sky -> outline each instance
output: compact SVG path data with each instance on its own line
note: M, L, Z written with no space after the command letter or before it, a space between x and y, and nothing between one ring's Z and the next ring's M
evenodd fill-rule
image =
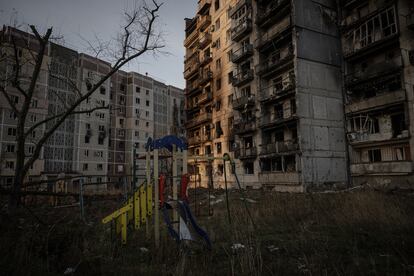
M64 36L64 45L80 52L87 52L88 45L85 40L93 41L95 36L106 41L114 37L119 30L122 20L123 11L132 8L135 2L139 4L143 0L12 0L0 0L0 24L13 25L18 24L22 30L27 30L28 24L33 24L43 31L52 25L54 33ZM143 74L147 73L155 79L184 89L183 66L185 50L183 45L184 37L184 17L191 18L195 13L198 0L158 0L164 3L160 10L159 27L164 35L167 54L159 55L155 57L151 54L146 55L122 70L129 71L135 71Z

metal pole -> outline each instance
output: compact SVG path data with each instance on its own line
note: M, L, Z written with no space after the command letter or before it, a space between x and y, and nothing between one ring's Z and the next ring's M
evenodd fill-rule
M134 193L137 187L136 184L137 179L136 178L136 167L137 169L136 160L136 149L134 145L133 154L133 184L132 182L133 188Z
M173 165L172 171L173 171L173 195L173 199L175 203L178 199L178 195L177 178L177 150L176 145L173 145L172 151ZM173 219L175 223L174 226L174 228L177 232L178 230L178 224L176 223L178 220L178 215L176 210L174 208L173 213Z
M155 215L154 222L154 229L155 241L155 245L158 249L159 245L160 234L159 223L159 186L158 179L159 175L158 168L158 149L154 149L154 217Z
M229 203L228 190L227 180L226 169L226 160L224 159L223 158L224 173L225 189L226 199L227 213L230 226L232 224L231 219Z
M148 149L146 153L146 180L144 186L145 184L145 199L142 198L141 200L145 200L145 204L147 205L148 201L147 197L148 195L148 183L150 183L151 179L151 155L149 149ZM145 225L146 233L146 237L149 238L149 219L147 218L146 221ZM151 206L145 206L147 207L146 209L148 213L149 208L153 207ZM141 215L146 217L148 216L147 215L147 213Z
M81 219L84 220L84 210L83 193L83 183L84 179L82 178L79 180L80 184L79 201L80 207L80 211Z

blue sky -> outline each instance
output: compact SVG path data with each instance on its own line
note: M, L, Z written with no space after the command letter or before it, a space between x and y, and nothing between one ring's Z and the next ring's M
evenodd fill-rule
M0 24L13 25L15 21L25 30L28 24L34 24L41 30L46 30L48 26L53 26L54 33L63 35L66 46L82 52L86 52L87 45L81 37L92 41L96 33L102 40L108 40L115 36L122 21L122 14L125 9L132 7L135 1L129 0L11 0L0 0ZM164 38L169 55L162 55L154 58L153 55L147 55L124 69L128 71L135 71L148 74L163 82L182 88L184 88L183 65L185 50L183 46L184 34L184 18L194 16L198 0L158 0L164 2L160 14L160 26L164 34Z

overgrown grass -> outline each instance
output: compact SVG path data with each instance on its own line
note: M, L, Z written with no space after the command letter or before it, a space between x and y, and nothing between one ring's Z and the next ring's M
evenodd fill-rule
M100 224L100 219L116 207L116 202L96 202L86 208L87 223L80 221L78 208L59 209L39 208L32 210L49 225L42 225L26 211L22 210L13 216L2 215L0 243L1 252L0 269L4 275L62 275L67 268L72 267L75 275L258 275L414 275L414 196L390 194L373 191L325 194L284 194L250 190L246 195L257 203L247 203L255 224L251 223L238 191L233 191L230 195L231 225L228 220L224 201L214 205L214 216L199 216L198 221L209 233L214 248L210 251L203 250L199 244L177 245L168 235L164 226L162 230L160 249L154 249L151 232L147 238L144 228L139 231L130 231L128 246L122 246L109 227ZM233 250L233 244L241 244L244 248ZM223 193L217 192L215 196L225 198ZM147 253L139 248L147 248Z

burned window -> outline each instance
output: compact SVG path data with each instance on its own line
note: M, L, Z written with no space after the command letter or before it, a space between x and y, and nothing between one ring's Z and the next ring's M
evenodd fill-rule
M379 149L372 149L368 150L368 152L369 162L380 162L382 161L381 150Z

